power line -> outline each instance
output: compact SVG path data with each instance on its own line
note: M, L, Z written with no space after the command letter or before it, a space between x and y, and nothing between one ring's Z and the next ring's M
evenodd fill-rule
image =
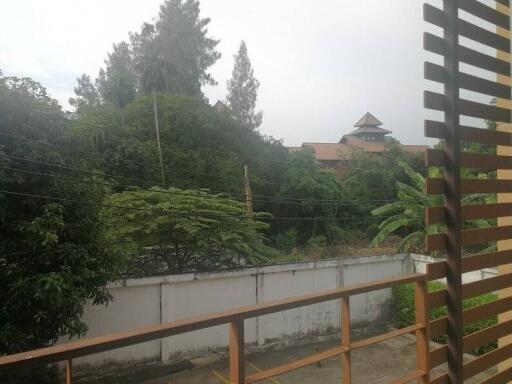
M132 190L141 190L172 195L176 195L188 197L194 197L214 199L226 199L227 197L212 195L208 195L204 194L200 195L188 195L182 192L176 192L164 190L153 189L135 186L123 185L97 181L72 178L65 176L33 171L25 169L12 168L8 167L0 167L0 168L11 172L27 174L44 177L50 177L71 182L99 185L109 187L115 187L124 188ZM335 203L323 203L318 205L334 206L372 205L395 202L400 200L376 200L374 201L339 201ZM300 205L304 204L303 202L291 201L278 201L256 200L252 201L273 204L293 204ZM187 189L186 191L200 192L204 193L208 191L204 190L199 190ZM242 203L244 201L236 200Z
M86 201L49 196L3 190L0 190L0 193L16 196L25 197L78 204L83 205L90 205L118 209L149 212L158 214L173 215L182 215L187 216L194 213L179 211L175 211L160 209L142 208L118 205L101 203L93 201ZM265 217L261 216L256 218L259 220L290 221L307 221L319 220L336 221L358 221L375 220L388 218L394 216L374 216L350 218L308 217ZM245 219L249 218L245 215L239 215L241 216L210 213L202 213L206 216Z
M42 142L35 139L26 138L19 136L10 134L0 133L0 135L13 138L20 140L25 140L35 142L35 143L62 149L69 150L70 148L64 146ZM195 172L173 169L174 173L197 176L208 177L215 177L211 173ZM271 182L264 180L255 180L254 183L263 183L269 185L273 185L286 187L287 186L296 187L294 184ZM76 152L104 159L102 154L98 152L91 152L76 150ZM198 147L176 144L169 144L171 145L184 147L189 149L210 150L203 147ZM83 125L96 127L99 129L105 129L98 126L76 120L66 120L67 121L72 121ZM126 133L126 135L133 136L142 141L155 141L155 139L147 139L134 134ZM223 179L230 180L240 183L242 178L242 174L239 178L235 178L222 176ZM371 172L371 169L365 169L358 167L351 167L350 170L355 170ZM301 189L313 189L316 187L312 186L301 186ZM124 136L120 134L111 132L107 132L107 134L113 134L119 136ZM399 167L395 167L389 168L387 169L403 170ZM263 195L254 195L257 197L266 197ZM414 171L422 170L424 169L419 169L413 168ZM227 192L219 191L218 193L229 193ZM157 182L150 181L152 183L157 184ZM272 196L271 198L277 198L279 197ZM285 165L290 163L281 163Z
M130 178L119 176L72 167L59 164L26 158L18 156L8 155L0 153L0 157L3 157L37 164L71 171L84 173L96 176L118 179L140 183L151 184L154 186L162 187L161 183L140 179ZM286 196L278 196L254 195L256 201L266 203L296 202L319 203L335 203L333 205L342 205L343 201L336 199L317 199L301 198ZM229 196L233 195L236 196L245 197L245 194L239 194L222 191L210 190L214 193L224 194ZM372 200L365 203L380 203L393 202L393 200ZM199 190L191 188L186 188L189 190L199 192L207 192L204 190ZM358 201L351 201L347 203L361 204L366 202ZM59 177L56 175L48 174L44 176ZM123 187L122 185L110 185L113 186ZM265 198L270 200L262 200L258 198L266 199ZM76 179L72 181L80 181ZM146 188L138 187L142 189Z
M18 192L4 190L0 190L0 193L17 196L26 197L71 203L86 205L98 206L107 208L124 209L128 210L149 212L158 214L175 215L183 215L187 216L194 213L190 212L176 211L161 209L141 208L126 206L111 204L101 203L93 201L87 201L63 198L49 196ZM245 218L244 214L240 216L211 213L202 214L205 216L217 217L234 218Z

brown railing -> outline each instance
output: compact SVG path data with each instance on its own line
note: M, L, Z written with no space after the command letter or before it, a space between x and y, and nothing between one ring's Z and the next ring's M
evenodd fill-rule
M429 351L427 274L417 274L408 276L387 279L324 292L300 296L284 300L276 301L168 323L141 328L131 331L102 336L12 355L0 357L0 374L16 370L60 362L66 362L66 383L72 384L72 360L79 357L140 343L224 324L229 324L229 361L231 382L237 384L259 382L318 362L322 360L341 355L343 384L351 384L351 351L375 344L412 332L416 332L416 370L403 377L395 379L393 383L407 383L414 380L425 384L429 382ZM244 338L244 323L246 319L332 300L341 300L341 342L339 346L283 365L247 376L245 375ZM358 341L351 341L350 312L350 296L386 288L414 282L416 289L415 301L416 309L416 324L411 326Z

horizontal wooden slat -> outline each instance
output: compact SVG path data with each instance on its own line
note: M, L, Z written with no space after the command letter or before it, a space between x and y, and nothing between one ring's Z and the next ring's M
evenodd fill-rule
M444 95L435 92L429 91L424 91L424 106L425 108L439 111L445 111L446 109L445 103L445 99Z
M470 65L503 75L510 76L511 71L510 64L503 60L498 59L495 57L488 55L482 53L466 47L459 46L458 52L460 61ZM424 49L431 52L444 56L446 52L444 40L439 37L429 33L424 33Z
M505 29L510 29L510 17L498 11L494 8L488 6L476 0L459 0L459 8L490 23Z
M466 168L486 170L508 169L512 169L512 156L506 156L487 154L482 154L467 152L462 152L460 155L460 161L461 167ZM426 153L426 165L430 167L445 167L445 155L443 150L437 149L428 149Z
M464 365L463 371L464 381L476 375L477 374L486 370L511 357L512 357L512 343L503 347L496 349L476 358L468 362Z
M430 384L450 384L450 382L449 378L447 374L443 374L441 375L436 377L432 379L431 378Z
M509 39L461 19L458 19L458 29L460 35L496 49L506 52L510 52L510 43ZM424 6L424 20L444 29L446 25L446 20L445 13L440 9L429 4L425 3Z
M445 206L432 206L434 207L429 207L425 208L425 221L426 225L431 225L445 223L446 219L446 214L447 214Z
M460 126L459 130L460 140L463 142L479 143L484 144L495 145L512 146L512 134L510 133L498 131L494 131L487 129L477 128L465 126ZM445 139L446 135L445 123L430 120L426 120L424 124L425 136L430 138Z
M460 100L459 105L461 115L484 119L493 121L510 123L512 120L511 111L508 109L480 103L468 100Z
M419 324L414 325L398 329L392 331L384 334L382 334L369 338L353 342L350 345L350 349L353 350L363 348L372 345L380 343L384 341L404 335L414 332L420 329L424 328L424 326Z
M400 378L392 380L389 384L406 384L411 382L427 374L426 373L426 372L421 370L417 370L407 374Z
M464 179L461 183L461 190L462 194L508 193L512 193L512 180L481 179ZM444 180L440 178L427 178L426 183L426 192L430 195L443 194L445 186Z
M461 115L501 122L511 122L511 113L509 109L483 104L468 100L459 100L459 110ZM446 111L445 99L444 95L434 92L428 91L424 91L424 108L440 111Z
M486 328L463 337L463 352L468 353L480 346L484 346L505 336L512 333L512 319ZM431 367L435 367L447 361L447 346L445 345L432 350L430 355L431 363Z
M266 370L247 376L245 382L247 384L255 383L261 381L295 370L311 365L316 363L339 355L347 351L346 347L341 346L339 347L333 348L323 352L317 353L301 359L273 368Z
M447 350L446 346L441 346L434 349L430 352L430 364L431 368L437 367L445 362L447 358Z
M512 273L508 273L462 285L462 298L465 299L506 288L512 286ZM446 289L443 289L429 294L429 308L432 309L446 305Z
M511 98L511 90L509 86L475 76L460 72L459 75L459 86L464 89L488 95L510 100ZM447 78L443 67L439 65L428 62L424 62L424 75L425 79L444 84Z
M462 258L462 273L488 268L494 267L507 264L512 263L512 250L503 250L494 252L484 253L476 255L467 256ZM438 261L440 262L432 263L427 265L427 273L430 281L440 279L446 277L446 261Z
M507 7L511 6L510 5L510 1L508 0L495 0L496 2L506 6Z
M462 246L471 246L489 243L495 241L510 239L512 239L512 226L501 226L497 227L469 229L461 231L462 238L461 243ZM427 235L426 240L426 247L428 251L439 251L445 249L446 245L446 236L443 232L439 234Z
M425 153L425 165L428 167L444 167L445 165L445 155L443 150L439 149L428 149Z
M464 20L459 19L459 33L460 35L480 43L505 52L510 53L510 40L504 37L480 27L474 24Z
M425 247L428 252L431 252L443 250L446 248L447 242L446 234L444 233L437 233L439 234L434 234L426 235L425 242Z
M407 276L391 278L355 285L350 287L294 297L286 299L264 303L253 306L235 309L157 325L148 326L129 331L116 333L110 335L90 338L31 351L0 357L0 373L43 364L49 364L148 341L229 323L235 320L246 319L309 305L333 300L358 294L392 287L398 285L427 280L427 274L415 274Z
M487 319L498 314L512 310L512 296L499 299L463 311L463 325L465 326L481 320ZM430 322L430 334L431 338L436 338L447 333L447 316L445 316Z
M426 180L425 185L425 192L429 195L445 194L445 183L444 179L440 178L432 178L428 177Z
M493 204L485 204L465 205L461 206L461 219L465 220L488 219L512 216L512 203L495 203ZM438 224L444 223L446 220L446 209L444 206L426 207L425 221L427 225Z
M512 380L512 367L510 367L495 374L487 378L480 382L480 384L505 384Z

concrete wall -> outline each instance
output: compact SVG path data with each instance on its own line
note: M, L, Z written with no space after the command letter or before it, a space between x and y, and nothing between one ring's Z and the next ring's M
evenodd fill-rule
M83 318L89 328L87 338L132 329L146 325L152 325L228 309L245 306L372 281L389 277L401 276L412 272L409 255L395 255L354 258L348 258L288 264L223 272L166 276L127 280L109 288L115 300L108 307L87 305ZM286 311L247 320L245 324L245 340L247 344L260 345L283 339L292 342L308 335L335 334L340 320L339 302L334 301ZM225 325L119 349L78 359L77 363L99 363L105 360L133 360L151 359L166 360L179 356L201 355L227 346L228 334ZM391 289L387 289L351 297L351 318L354 329L385 322L391 318Z
M469 272L463 274L462 277L463 284L481 280L490 277L496 276L498 273L496 268L488 268ZM429 256L419 255L411 255L411 259L413 264L415 274L416 273L426 273L426 266L431 263L439 261L438 259L435 259ZM438 281L446 282L446 279L441 279Z

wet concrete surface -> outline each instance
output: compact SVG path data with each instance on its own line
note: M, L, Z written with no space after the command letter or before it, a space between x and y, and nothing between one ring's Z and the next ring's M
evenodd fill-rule
M415 339L414 335L406 335L352 352L352 383L357 384L384 384L415 370L416 362ZM340 344L333 341L293 347L285 349L246 355L246 374L248 375L257 371L272 368L307 356L319 351L324 351ZM198 365L192 369L179 372L172 375L146 381L140 384L229 384L228 373L228 363L225 359L210 364ZM341 357L336 357L322 361L320 365L312 365L265 381L262 383L283 384L302 383L306 384L319 383L341 383ZM464 382L471 384L478 383L484 378L494 373L493 369ZM446 371L446 366L441 366L433 371L432 378ZM465 360L473 358L468 355Z

